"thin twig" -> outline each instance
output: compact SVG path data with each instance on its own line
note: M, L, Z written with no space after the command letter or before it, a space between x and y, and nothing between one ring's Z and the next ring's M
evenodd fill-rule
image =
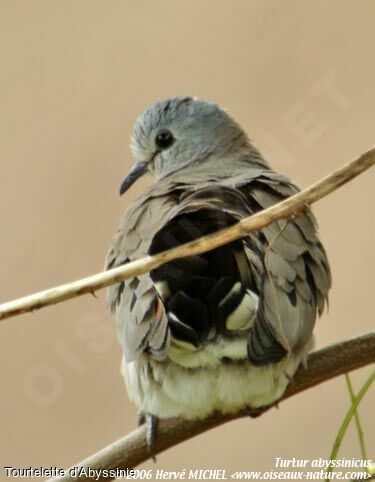
M179 418L159 420L157 435L152 452L148 450L146 439L146 430L145 425L106 447L75 466L80 468L97 470L102 469L110 470L132 468L161 452L177 444L215 427L238 418L248 416L249 412L244 410L234 414L226 415L216 414L202 420L186 420ZM293 384L289 385L283 397L277 403L335 377L369 364L375 361L375 331L334 344L311 354L308 359L308 365L306 369L301 367L295 375ZM51 482L70 482L88 480L83 476L79 478L70 475L68 469L65 475L51 480ZM115 476L109 477L102 476L99 480L112 480ZM261 413L269 410L273 405L262 408Z
M195 255L217 248L245 236L250 232L258 230L277 220L295 216L307 206L329 194L371 167L375 164L375 148L372 148L358 158L347 164L316 183L289 198L245 219L230 227L213 234L201 238L153 256L148 256L143 258L95 275L21 298L0 305L0 320L38 309L89 293L93 292L126 279L134 277L152 270L170 261L188 256Z

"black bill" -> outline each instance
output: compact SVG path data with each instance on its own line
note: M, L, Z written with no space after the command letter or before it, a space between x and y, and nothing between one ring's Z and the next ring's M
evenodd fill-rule
M147 169L147 162L138 162L138 163L134 165L125 178L121 184L120 189L120 195L124 194L142 175L146 173Z

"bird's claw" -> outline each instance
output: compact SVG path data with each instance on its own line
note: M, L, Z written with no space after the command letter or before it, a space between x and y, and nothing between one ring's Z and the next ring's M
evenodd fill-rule
M138 414L138 427L146 423L146 439L147 449L150 454L153 451L157 432L158 418L154 415L153 415L139 411ZM154 455L152 458L154 462L156 462L156 458Z
M290 384L294 384L294 379L291 375L286 372L284 372L284 375Z
M263 411L264 413L264 408L263 410L260 406L260 408L248 408L246 411L247 415L251 418L257 418L262 415Z

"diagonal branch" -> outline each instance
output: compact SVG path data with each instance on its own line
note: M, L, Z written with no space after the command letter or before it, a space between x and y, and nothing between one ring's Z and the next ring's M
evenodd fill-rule
M132 468L159 453L179 443L215 427L238 418L248 416L249 412L243 410L237 413L229 415L222 415L216 414L203 420L184 420L179 418L160 420L157 435L152 453L148 452L146 440L146 429L144 425L133 432L106 447L75 466L82 468L97 470L102 469L110 470ZM342 374L375 362L375 331L327 347L313 353L309 356L307 369L301 368L297 371L293 383L289 385L284 395L279 401L283 401L301 392ZM85 476L77 477L71 476L68 469L64 476L53 479L50 482L68 482L88 480ZM116 475L106 477L103 472L99 480L112 480ZM278 403L261 409L262 414Z
M250 232L258 230L277 220L295 216L307 206L329 194L371 167L375 164L375 148L372 148L358 158L352 161L311 186L281 202L276 204L269 208L242 220L233 226L153 256L149 256L92 276L8 302L0 305L0 320L38 309L89 293L93 293L98 290L126 279L148 272L170 261L188 256L195 255L214 249L245 236Z

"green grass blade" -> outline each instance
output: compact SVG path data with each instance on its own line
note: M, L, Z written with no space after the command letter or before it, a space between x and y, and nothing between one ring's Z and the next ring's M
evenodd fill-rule
M348 411L337 434L330 456L330 460L335 460L346 432L351 420L355 413L358 406L366 393L375 379L375 369L370 375L361 388L357 395L355 396L351 406ZM326 482L330 481L329 480L328 474L332 473L333 467L330 465L327 470L327 475Z
M360 420L359 414L358 410L355 410L355 412L354 416L357 430L360 448L362 460L367 460L366 448L365 445L364 434ZM355 399L355 396L351 380L349 374L345 373L345 378L350 395L351 399L351 403L353 404Z

